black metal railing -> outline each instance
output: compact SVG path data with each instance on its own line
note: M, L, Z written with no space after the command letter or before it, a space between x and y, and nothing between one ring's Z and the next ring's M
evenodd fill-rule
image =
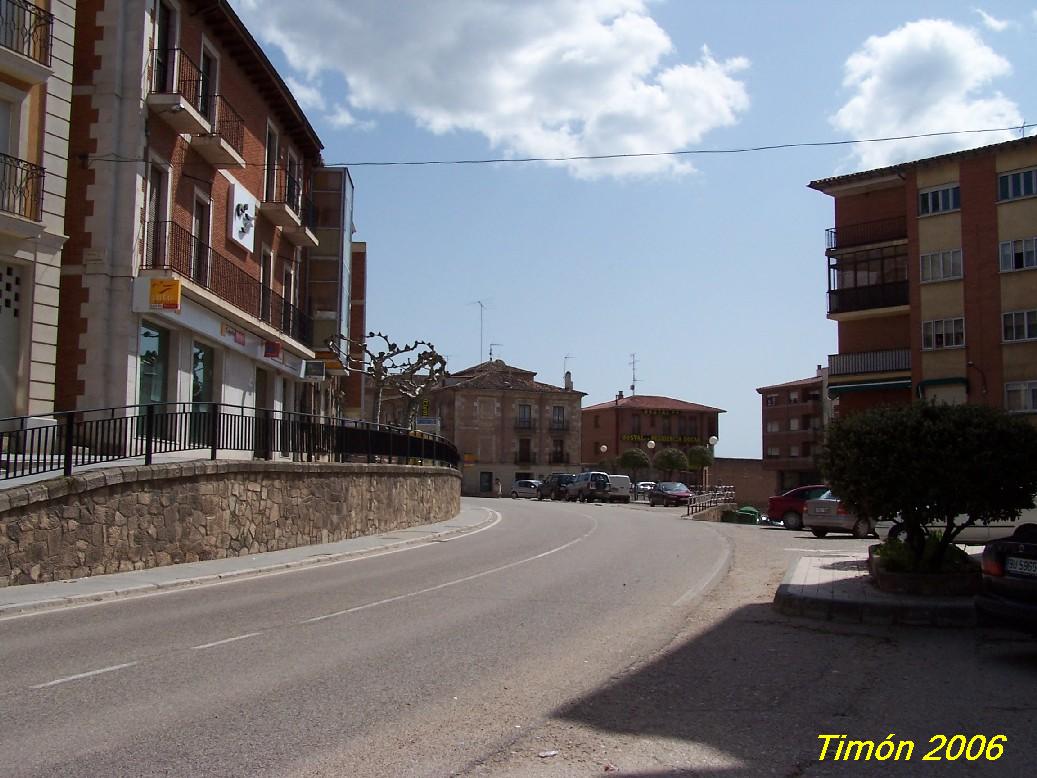
M301 217L303 190L301 182L298 178L287 173L285 169L279 166L275 169L269 170L268 175L271 179L263 202L280 203L286 204L296 215Z
M186 277L247 314L270 324L281 332L301 343L308 343L312 332L312 321L298 307L288 301L187 230L174 222L149 222L141 270L160 269L171 270Z
M549 456L549 464L569 464L570 456L566 453L558 453L552 452Z
M856 224L845 225L837 228L830 228L826 230L826 248L830 250L894 240L906 239L907 235L905 216L895 217Z
M217 94L211 96L211 112L202 112L212 122L213 133L223 138L239 155L243 155L244 131L244 121L240 115L226 99L223 95Z
M520 431L530 431L536 428L533 418L516 418L514 421L514 429Z
M196 451L214 461L221 451L250 453L257 458L272 459L277 453L306 461L317 461L416 464L436 464L457 468L460 458L455 446L445 438L407 429L355 420L215 403L176 403L140 405L85 411L53 413L53 423L42 423L38 417L0 418L0 480L57 471L69 476L78 467L143 457L145 464L152 464L156 454Z
M537 458L535 453L530 452L520 453L517 453L514 458L514 462L516 465L523 464L536 464Z
M51 66L53 15L27 0L0 0L0 45L25 56L47 67Z
M44 169L37 165L0 153L0 211L19 216L35 222L41 221L43 196Z
M549 430L552 431L564 432L569 430L569 421L552 418L549 422Z
M210 102L203 98L203 81L199 67L181 48L170 49L153 49L151 53L151 93L180 95L197 111L204 116Z
M882 284L829 290L829 312L833 314L872 309L907 305L909 301L909 290L907 281L899 281Z
M306 194L302 194L299 199L300 203L298 213L301 220L302 226L308 229L312 232L316 232L316 210L310 197Z

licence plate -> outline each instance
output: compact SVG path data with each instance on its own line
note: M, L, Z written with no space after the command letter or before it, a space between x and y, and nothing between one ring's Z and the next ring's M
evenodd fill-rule
M1037 576L1037 560L1013 557L1007 557L1005 563L1005 570L1008 572L1025 575Z

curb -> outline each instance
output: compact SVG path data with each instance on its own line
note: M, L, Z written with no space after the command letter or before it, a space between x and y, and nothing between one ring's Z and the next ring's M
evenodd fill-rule
M805 557L791 564L776 591L773 602L776 609L784 615L819 620L876 625L931 626L949 628L972 628L978 625L972 598L954 598L959 601L922 597L889 598L881 601L855 598L838 598L829 590L811 586L817 593L803 593L807 585L793 583L798 567Z
M420 537L388 543L382 546L334 553L318 554L294 561L273 563L259 567L238 569L216 574L203 574L165 582L125 585L105 591L68 595L24 603L0 605L0 618L26 614L67 606L81 605L135 597L186 588L255 577L268 573L333 564L350 559L381 554L390 549L398 549L444 538L459 537L484 528L495 520L494 514L490 513L485 520L473 525L433 533ZM177 565L162 566L173 569ZM146 568L152 571L164 568Z

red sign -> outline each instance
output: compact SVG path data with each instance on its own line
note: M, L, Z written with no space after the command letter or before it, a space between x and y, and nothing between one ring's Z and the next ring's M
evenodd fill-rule
M282 344L278 342L265 341L264 356L267 358L277 359L281 357L282 351Z

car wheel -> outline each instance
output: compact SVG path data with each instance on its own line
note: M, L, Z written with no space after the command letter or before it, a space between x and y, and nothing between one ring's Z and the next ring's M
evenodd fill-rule
M516 491L512 491L511 494L511 498L515 499L516 497L517 499L518 495Z
M828 529L815 528L810 530L815 537L824 538L828 533Z
M649 499L649 506L653 508L657 505L653 499Z
M781 517L785 528L793 530L799 530L803 528L803 523L801 514L795 511L788 511Z
M853 537L860 539L867 538L871 533L871 526L869 521L865 518L858 518L852 529Z

